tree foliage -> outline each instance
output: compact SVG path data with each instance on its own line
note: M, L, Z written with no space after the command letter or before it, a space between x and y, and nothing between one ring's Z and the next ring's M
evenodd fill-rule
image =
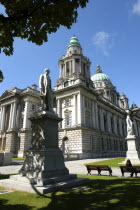
M60 26L65 26L69 29L73 23L77 21L78 14L77 9L80 7L84 8L88 2L88 0L0 0L0 2L5 8L5 13L0 13L0 49L7 55L13 54L13 43L15 37L19 37L23 39L27 39L27 40L37 44L37 45L41 45L49 40L47 35L57 31Z
M4 78L2 71L0 69L0 82L2 82Z

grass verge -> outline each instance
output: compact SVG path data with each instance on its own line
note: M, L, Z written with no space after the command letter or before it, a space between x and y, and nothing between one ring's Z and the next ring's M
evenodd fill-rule
M0 194L0 209L4 210L5 209L21 209L28 210L32 209L34 210L38 209L43 210L47 209L48 210L59 210L57 209L64 210L62 209L71 210L80 210L103 209L101 208L108 209L130 209L139 210L140 202L140 198L139 194L140 190L140 182L139 178L128 178L103 176L79 175L79 177L85 178L89 178L90 182L86 186L91 189L88 191L83 191L75 190L71 189L60 192L55 192L47 194L42 196L34 194L16 191L11 193L5 194Z
M111 167L121 167L119 166L124 164L118 164L125 160L126 157L118 157L120 158L111 159L97 162L94 162L86 164L84 165L107 165Z

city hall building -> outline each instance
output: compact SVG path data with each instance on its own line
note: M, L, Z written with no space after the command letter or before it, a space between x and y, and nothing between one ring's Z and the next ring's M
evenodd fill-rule
M116 88L112 83L109 77L105 75L99 65L97 67L94 75L90 76L90 61L82 52L82 48L77 38L73 36L70 41L65 55L60 58L59 63L60 75L54 88L54 111L64 120L59 125L59 146L63 151L66 159L75 159L88 158L125 156L127 150L126 137L126 130L127 132L126 123L127 109L131 110L131 116L136 137L140 137L140 109L133 103L129 109L128 99L124 93L120 95L117 91ZM26 151L30 148L31 142L31 125L29 119L28 119L33 112L39 110L41 102L40 99L40 95L36 85L32 85L32 87L28 87L25 89L12 88L4 92L0 98L0 151L12 152L14 156L23 157Z

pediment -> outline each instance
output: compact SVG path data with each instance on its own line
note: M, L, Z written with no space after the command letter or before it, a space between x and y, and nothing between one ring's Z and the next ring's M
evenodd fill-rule
M9 91L5 91L0 98L1 99L3 99L9 97L15 96L15 93Z

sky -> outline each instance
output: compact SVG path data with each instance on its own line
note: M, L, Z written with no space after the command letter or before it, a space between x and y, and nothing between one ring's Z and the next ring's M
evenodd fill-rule
M52 81L52 87L54 87L55 83L59 76L59 70L58 61L61 56L66 54L66 50L70 39L74 34L78 38L83 50L83 54L89 58L91 62L91 76L95 73L96 65L100 65L103 72L104 73L109 76L114 86L116 86L117 90L120 94L124 92L128 98L131 107L132 103L134 102L140 107L140 64L140 0L90 0L86 8L78 10L79 14L77 23L72 25L71 29L69 29L62 27L55 33L48 35L48 42L43 44L42 46L38 46L30 42L16 38L14 42L14 53L11 57L7 56L3 53L0 54L0 68L3 72L5 79L0 85L0 95L8 89L15 87L22 89L33 84L38 84L39 76L43 73L45 68L49 68L51 72L50 74ZM0 13L3 12L3 8L0 3Z

